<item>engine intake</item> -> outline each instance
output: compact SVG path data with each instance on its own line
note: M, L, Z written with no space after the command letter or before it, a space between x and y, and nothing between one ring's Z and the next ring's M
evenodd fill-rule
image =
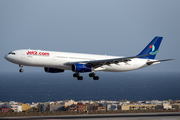
M72 71L75 72L91 72L92 71L91 66L84 64L73 64L71 67Z
M44 71L48 73L57 73L64 72L66 70L55 68L44 67Z

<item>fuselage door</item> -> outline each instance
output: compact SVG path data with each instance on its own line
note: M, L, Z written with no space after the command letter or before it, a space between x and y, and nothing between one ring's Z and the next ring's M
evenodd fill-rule
M21 58L26 58L26 52L22 51L24 52L21 52Z
M57 58L56 54L53 54L53 60L57 60Z

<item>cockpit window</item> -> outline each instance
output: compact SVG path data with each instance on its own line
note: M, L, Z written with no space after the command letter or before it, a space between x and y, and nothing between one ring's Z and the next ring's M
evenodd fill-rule
M9 52L9 54L15 55L15 53L13 52Z

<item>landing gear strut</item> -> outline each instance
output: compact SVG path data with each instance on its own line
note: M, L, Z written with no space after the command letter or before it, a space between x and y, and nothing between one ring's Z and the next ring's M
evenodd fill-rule
M89 77L95 77L95 73L93 72L89 74Z
M21 68L24 66L20 65L18 66L20 67L19 72L23 73L21 72L25 71Z
M79 75L79 73L75 73L74 72L73 77L78 77Z
M93 72L89 74L89 77L93 77L94 80L99 80L99 77L94 75L96 74Z
M80 74L79 73L75 73L74 72L73 77L77 77L78 80L83 80L83 77L78 75Z

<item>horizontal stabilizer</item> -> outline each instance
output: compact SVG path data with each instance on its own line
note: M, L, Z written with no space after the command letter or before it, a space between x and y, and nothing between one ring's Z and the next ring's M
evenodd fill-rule
M161 62L173 60L175 59L167 59L163 60L151 61L147 62L147 65L152 65L152 64L157 62Z

